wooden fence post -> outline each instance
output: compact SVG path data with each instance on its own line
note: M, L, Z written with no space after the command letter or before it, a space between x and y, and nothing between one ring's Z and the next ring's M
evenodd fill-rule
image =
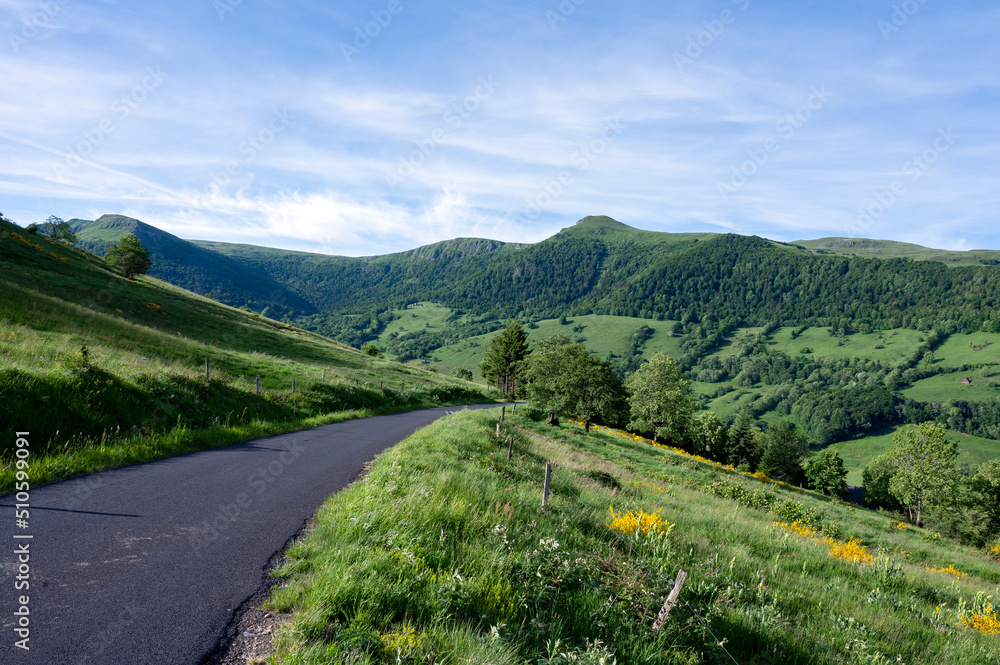
M670 612L677 603L683 585L687 576L686 571L680 570L673 587L651 628L655 631L659 630L668 617Z
M206 380L207 382L210 378L210 368L209 359L207 356L205 359L205 371Z
M551 464L546 462L544 485L543 489L542 512L545 512L547 504L550 486L551 472Z
M511 436L510 434L508 442L508 447L507 458L508 460L512 459L513 442L514 438L512 434Z
M260 394L260 375L256 375L256 395L259 396Z
M499 437L500 435L500 420L498 420L496 426L496 436Z
M505 414L506 408L504 405L502 408L501 418L501 422L505 420Z
M292 386L291 391L294 396L295 393L295 378L292 378Z

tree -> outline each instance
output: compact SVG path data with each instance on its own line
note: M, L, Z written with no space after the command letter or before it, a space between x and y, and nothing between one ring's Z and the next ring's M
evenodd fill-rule
M744 465L751 471L756 471L761 459L763 434L759 428L752 424L750 420L744 412L740 412L730 427L727 436L727 447L724 461L734 466L740 466Z
M465 368L457 368L454 372L454 376L469 381L473 381L474 377L473 372Z
M848 488L846 480L847 472L843 459L835 450L825 449L808 461L805 467L805 473L809 486L828 495L840 496L846 493Z
M582 344L571 342L564 334L539 342L527 363L527 372L529 403L534 407L547 412L549 423L554 424L557 415L572 414L582 419L587 433L592 422L618 422L624 415L626 407L624 388L611 369L610 364L590 354Z
M675 361L668 355L657 353L628 378L626 388L629 394L630 420L627 427L634 430L653 433L655 443L662 437L679 442L686 436L695 407L690 388L691 382L683 376Z
M120 269L127 279L132 280L137 275L145 274L151 266L151 261L149 257L149 253L136 236L130 233L123 236L115 243L110 246L105 255L105 260L114 268Z
M364 354L371 357L379 358L383 358L384 356L378 345L373 342L367 342L361 346L360 351Z
M969 482L970 487L979 497L978 501L986 510L989 515L989 532L994 533L1000 532L1000 460L994 459L981 464L977 469L976 473Z
M70 225L59 217L51 215L41 225L37 225L36 230L54 240L61 240L69 244L76 244L77 238Z
M947 440L945 428L932 422L926 422L919 425L899 429L893 437L893 446L889 454L897 468L890 481L889 492L907 508L911 520L920 527L924 508L930 502L939 502L953 492L958 480L956 465L958 450L956 443Z
M768 476L790 483L796 483L800 481L802 474L802 463L808 452L808 447L806 437L801 431L793 429L785 420L767 430L764 436L760 468Z
M480 364L481 373L489 382L494 384L507 396L516 400L519 385L523 386L524 360L531 353L527 343L527 337L519 323L510 323L503 331L494 337Z
M891 480L897 469L896 463L888 453L887 453L872 460L865 469L862 475L865 492L864 497L865 503L871 506L880 506L888 508L898 504L889 490Z
M724 462L727 453L728 435L726 428L715 413L710 411L702 411L692 421L690 434L694 452L699 455L717 461Z

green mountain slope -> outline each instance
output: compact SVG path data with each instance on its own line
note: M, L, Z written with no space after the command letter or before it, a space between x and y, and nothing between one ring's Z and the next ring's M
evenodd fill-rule
M216 302L147 275L131 282L112 272L100 258L64 244L49 241L0 219L0 421L9 431L30 431L33 484L80 473L343 419L362 412L485 399L473 384L371 357L316 334ZM11 490L13 435L0 442L0 493Z
M977 265L1000 265L1000 251L989 250L952 251L929 248L914 244L894 241L857 238L830 238L795 241L789 244L804 248L814 253L881 258L906 258L918 261L936 261L952 266Z
M275 293L285 318L357 345L381 334L380 315L414 301L429 301L498 318L598 314L704 322L709 329L739 323L758 326L770 321L800 325L844 325L858 329L883 329L952 321L963 331L1000 329L1000 319L993 309L1000 300L1000 285L991 266L971 264L951 267L939 261L821 255L788 244L732 234L670 234L637 230L606 217L587 217L543 241L527 246L477 239L457 239L391 255L348 258L205 241L187 242L207 253L175 270L177 283L195 289L192 275L208 274L203 265L212 256L235 273L270 280L260 291ZM245 304L237 297L225 295L226 302Z
M227 257L203 248L138 220L120 215L104 215L96 220L69 219L82 248L102 257L108 246L127 233L134 233L150 252L152 261L151 275L200 294L209 294L222 302L236 306L247 306L257 311L268 309L267 315L278 317L295 314L306 315L315 313L316 309L297 293L262 272L254 270Z

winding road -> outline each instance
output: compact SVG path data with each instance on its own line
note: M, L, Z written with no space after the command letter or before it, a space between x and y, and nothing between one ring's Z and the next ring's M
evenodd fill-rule
M35 488L31 491L29 529L18 528L15 518L15 495L0 496L0 585L0 664L197 665L219 648L238 609L262 588L269 564L326 499L356 478L366 462L423 426L460 407L445 407L349 421L88 475ZM18 627L27 622L28 650L19 647ZM467 408L498 408L495 404Z

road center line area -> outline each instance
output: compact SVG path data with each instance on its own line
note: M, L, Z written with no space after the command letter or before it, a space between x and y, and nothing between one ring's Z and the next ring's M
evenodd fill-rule
M497 408L497 404L462 407L445 407L353 420L83 476L30 489L30 577L19 580L19 548L25 541L15 518L16 494L0 495L2 534L0 613L0 662L5 664L196 665L217 649L237 609L263 587L269 563L303 527L326 498L349 484L376 455L447 413L466 408Z

